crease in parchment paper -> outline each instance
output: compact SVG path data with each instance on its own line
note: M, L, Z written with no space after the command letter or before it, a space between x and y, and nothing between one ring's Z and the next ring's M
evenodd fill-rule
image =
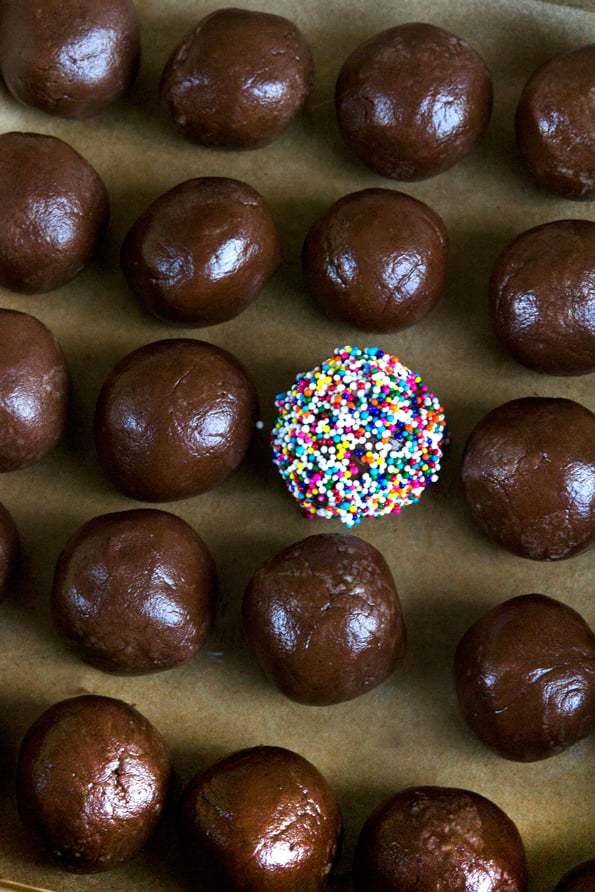
M592 14L595 16L595 0L542 0L540 1L549 5L557 6L563 8L570 8L579 9Z

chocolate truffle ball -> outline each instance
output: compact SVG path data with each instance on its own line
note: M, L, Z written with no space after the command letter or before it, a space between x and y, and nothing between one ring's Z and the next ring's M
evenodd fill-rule
M436 892L439 888L451 892L524 892L527 884L526 858L523 844L515 824L494 802L472 791L438 786L422 786L403 790L377 807L367 820L359 837L354 858L354 892Z
M9 90L18 101L56 115L80 119L95 115L121 96L136 76L139 58L139 28L134 4L128 0L54 0L4 0L0 14L0 71Z
M325 888L338 850L341 833L341 820L334 794L323 777L313 765L298 754L282 748L264 746L239 751L218 762L192 779L184 794L181 806L181 832L189 862L200 878L200 888L205 892L319 892Z
M2 503L0 503L0 602L6 597L10 581L16 565L19 549L19 538L17 530L11 515Z
M465 494L473 516L480 527L495 541L514 553L530 559L550 561L568 558L585 551L595 543L595 415L583 406L571 400L540 397L528 397L508 402L491 411L476 426L469 436L463 456L462 477Z
M324 705L350 700L377 686L399 665L405 653L406 633L398 594L389 568L380 552L367 542L349 534L318 534L307 538L285 549L266 562L255 574L247 589L243 606L244 628L261 667L288 697L305 704Z
M277 267L280 259L280 242L271 214L260 194L246 184L233 179L204 176L184 182L158 198L138 219L126 237L121 252L122 269L130 287L151 312L161 319L179 324L212 325L232 319L254 301Z
M0 285L20 293L41 293L57 288L69 281L89 262L106 225L109 211L107 193L103 183L93 168L73 149L58 138L32 133L9 132L0 135L0 204L3 210L0 220Z
M120 700L102 696L86 695L58 702L41 715L28 731L20 748L17 772L17 795L19 811L23 822L57 863L66 870L81 873L99 872L113 867L131 858L147 841L155 829L164 805L169 785L170 769L168 752L162 737L152 724L135 709Z
M595 889L595 859L594 859L578 865L565 874L556 886L553 892L593 892Z
M69 380L62 352L52 333L42 322L29 314L0 308L0 442L0 472L13 471L35 464L46 456L56 445L62 436L67 420Z
M242 461L254 434L258 408L255 388L241 365L229 352L203 341L188 339L169 339L148 344L128 354L116 364L103 386L98 399L95 417L95 438L100 461L106 474L119 489L135 498L148 501L174 500L200 494L220 484Z
M495 264L490 281L490 307L493 326L500 339L518 361L537 371L558 375L584 374L595 370L595 222L580 220L561 220L535 227L521 234L506 247Z
M189 659L203 644L212 626L215 607L216 580L214 562L203 541L185 521L167 512L150 509L138 509L99 516L84 524L68 542L57 563L52 592L52 611L59 630L78 650L85 660L105 671L126 674L139 674L169 669Z
M595 89L595 43L555 57L535 71L524 87L516 110L516 134L518 147L529 169L539 184L554 193L569 199L586 200L595 198L595 104L593 100Z
M505 601L477 620L463 636L457 647L455 659L455 679L458 701L464 717L477 736L504 758L525 762L541 760L560 753L588 735L595 726L595 636L581 616L565 604L540 594L529 594Z
M485 131L490 117L492 104L492 86L489 72L479 55L466 41L434 25L416 22L400 25L381 32L358 47L345 61L337 80L335 98L339 127L344 140L362 162L380 175L406 181L425 179L448 169L466 156Z
M208 15L185 37L171 55L163 71L160 84L160 100L185 139L208 146L226 148L254 148L267 145L282 133L301 109L313 86L313 61L308 45L297 27L286 18L262 12L226 7Z
M448 241L446 228L440 216L424 203L398 191L375 188L352 193L339 200L314 223L305 240L302 257L304 274L309 291L326 313L362 330L382 332L399 330L422 320L439 300L444 287Z
M447 436L444 411L437 397L429 391L419 375L401 363L398 358L375 347L362 348L347 346L335 350L332 356L310 371L300 373L289 390L276 396L275 404L279 412L271 437L273 460L289 492L304 513L328 519L337 517L350 529L364 518L398 514L403 508L417 503L429 485L437 481Z

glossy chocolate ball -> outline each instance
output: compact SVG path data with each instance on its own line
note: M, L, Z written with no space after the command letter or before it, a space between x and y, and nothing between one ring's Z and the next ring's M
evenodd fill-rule
M389 676L404 658L406 633L398 594L389 568L380 552L367 542L349 534L319 534L307 538L281 551L257 570L247 589L243 606L244 627L249 641L261 666L285 695L299 702L314 705L325 705L350 700L374 688Z
M106 474L119 489L135 498L148 501L168 501L197 495L218 485L240 464L252 440L257 419L257 399L254 387L241 365L230 353L206 342L192 339L169 339L148 344L130 353L117 363L104 384L99 396L95 417L95 438L100 461Z
M64 431L67 419L69 380L62 351L50 330L38 319L28 314L8 309L0 309L0 440L0 472L12 471L27 467L40 461L56 446Z
M185 521L167 512L150 509L138 509L99 516L84 524L71 538L58 559L52 591L52 611L59 630L87 661L106 671L125 674L139 674L169 669L190 659L205 641L212 627L215 608L216 578L214 562L203 541Z
M224 322L236 316L252 303L273 274L280 261L280 242L272 216L261 195L245 183L222 177L203 177L184 182L158 198L133 225L122 246L121 259L122 269L132 290L152 313L165 321L203 326Z
M334 794L323 777L313 765L298 754L282 748L263 746L239 751L218 762L192 779L184 794L181 806L181 832L188 859L199 880L202 892L323 892L338 851L341 833L341 819Z
M186 35L169 59L162 74L160 86L161 101L180 133L190 141L213 147L228 148L254 148L266 145L278 137L300 111L313 87L313 62L309 47L298 28L286 18L263 12L225 7L210 14Z
M462 477L466 497L475 521L496 542L518 555L535 560L553 561L568 558L585 551L595 543L595 415L583 406L571 400L559 398L528 397L507 402L488 413L476 426L468 438L463 456Z
M23 822L56 862L64 869L79 873L92 873L109 869L133 857L149 839L156 827L166 799L170 777L169 755L163 739L153 725L134 708L119 700L101 696L86 695L58 702L41 715L28 731L20 748L17 775L17 794L19 810Z
M569 199L588 200L595 198L595 104L593 100L595 89L595 42L555 57L535 71L524 87L516 110L516 136L520 151L529 169L539 184L554 193Z
M553 892L594 892L595 888L595 859L593 859L578 865L565 874L556 886Z
M0 221L0 285L20 293L42 293L58 288L70 280L91 260L107 222L109 211L108 198L105 186L91 165L66 143L54 137L31 133L9 132L0 135L0 201L3 211Z
M139 61L140 43L139 28L135 7L131 0L56 0L4 0L0 13L0 71L9 90L18 101L56 115L80 119L95 115L121 96L135 78Z
M560 753L588 735L595 726L595 636L581 616L565 604L540 594L530 594L511 599L495 607L474 623L463 636L457 648L455 660L455 680L459 705L466 720L477 736L498 753L508 759L525 762L541 760Z
M310 293L326 313L362 330L382 332L400 330L422 320L437 303L444 289L448 241L446 228L440 216L424 203L398 191L378 188L362 190L345 196L329 208L312 226L305 240L302 259L305 278Z
M18 532L12 517L4 505L0 502L0 602L7 596L11 579L15 569L19 551L19 539Z
M495 332L516 360L537 371L557 375L584 374L595 370L595 222L577 219L556 221L538 226L519 235L504 249L493 268L490 284L490 307Z
M489 72L480 56L466 41L432 24L415 22L396 26L374 36L357 48L344 63L337 80L335 98L339 127L344 140L362 162L380 175L400 180L413 181L433 176L451 167L467 155L485 131L490 117L492 104L492 86Z
M527 871L524 847L515 824L495 803L472 791L448 787L422 786L403 790L383 803L370 815L359 836L354 859L354 892L436 892L439 888L451 892L525 892L527 885Z

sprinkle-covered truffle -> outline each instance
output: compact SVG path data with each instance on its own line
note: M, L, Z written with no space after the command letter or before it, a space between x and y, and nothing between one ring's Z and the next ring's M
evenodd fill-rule
M308 514L329 518L337 517L350 528L366 517L400 513L403 507L417 502L426 486L437 480L446 436L446 424L443 408L418 375L402 364L399 359L375 347L361 348L346 346L335 350L333 356L311 371L298 375L293 386L285 393L278 395L275 402L279 415L272 433L273 458L291 494Z

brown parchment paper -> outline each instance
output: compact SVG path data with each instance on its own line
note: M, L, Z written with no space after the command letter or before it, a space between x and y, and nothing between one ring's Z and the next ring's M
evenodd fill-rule
M540 223L567 217L595 218L595 204L560 200L534 186L515 155L513 110L525 80L538 65L556 54L595 40L595 9L589 0L571 6L533 0L332 0L244 0L244 6L288 15L300 26L312 46L317 70L316 88L302 117L274 145L252 152L220 152L189 145L176 135L155 100L158 77L168 54L188 28L217 5L187 0L136 0L142 24L143 59L139 80L128 97L95 119L83 122L61 120L19 106L0 88L0 127L59 135L83 154L106 181L112 200L112 222L101 255L70 284L46 296L23 297L0 289L0 305L36 314L56 333L65 350L75 390L66 440L39 466L0 477L0 497L14 516L22 537L23 559L14 593L0 608L0 877L69 892L137 889L146 892L183 892L187 887L175 845L174 814L179 790L196 770L235 749L261 743L291 747L315 763L337 792L346 822L345 845L332 888L348 891L353 845L365 817L382 798L409 784L465 786L493 799L516 821L528 850L532 892L549 892L566 869L595 855L595 737L544 763L518 764L501 759L475 740L457 712L450 669L456 642L470 623L497 601L536 590L569 603L595 626L595 551L549 566L508 555L476 531L464 503L459 480L460 456L469 430L488 410L509 399L532 394L572 397L595 411L594 375L568 379L538 375L512 362L495 343L486 313L487 279L497 253L515 234ZM69 652L53 630L47 607L55 560L71 533L96 514L140 506L113 489L98 468L92 440L92 415L99 388L114 363L129 350L162 337L190 334L147 317L128 291L118 268L118 247L129 226L150 201L179 182L198 175L229 175L249 182L269 201L283 237L285 263L253 307L230 323L189 333L232 350L246 366L258 386L265 428L242 468L221 487L196 499L163 505L193 524L215 555L222 586L217 631L203 652L184 667L150 677L118 678L93 670ZM405 665L379 688L354 702L327 708L310 708L289 702L262 676L243 642L238 614L244 588L256 566L283 546L316 532L342 530L340 522L303 519L286 493L271 463L265 435L274 419L273 396L288 387L298 371L311 368L344 343L382 346L420 373L445 406L453 441L439 484L399 517L365 521L354 531L385 553L401 595L410 638ZM57 700L84 692L102 693L132 702L163 732L170 746L179 786L162 828L144 854L108 875L72 876L52 867L31 844L18 819L13 793L16 753L24 732L39 713ZM338 138L332 101L334 82L343 59L362 40L388 26L414 20L430 21L468 39L484 57L494 76L495 108L486 139L465 161L437 178L414 184L400 184L377 177L353 159ZM398 187L433 206L446 220L451 240L448 286L439 305L424 322L400 334L371 337L323 318L304 289L299 262L302 239L315 216L345 193L369 186Z

